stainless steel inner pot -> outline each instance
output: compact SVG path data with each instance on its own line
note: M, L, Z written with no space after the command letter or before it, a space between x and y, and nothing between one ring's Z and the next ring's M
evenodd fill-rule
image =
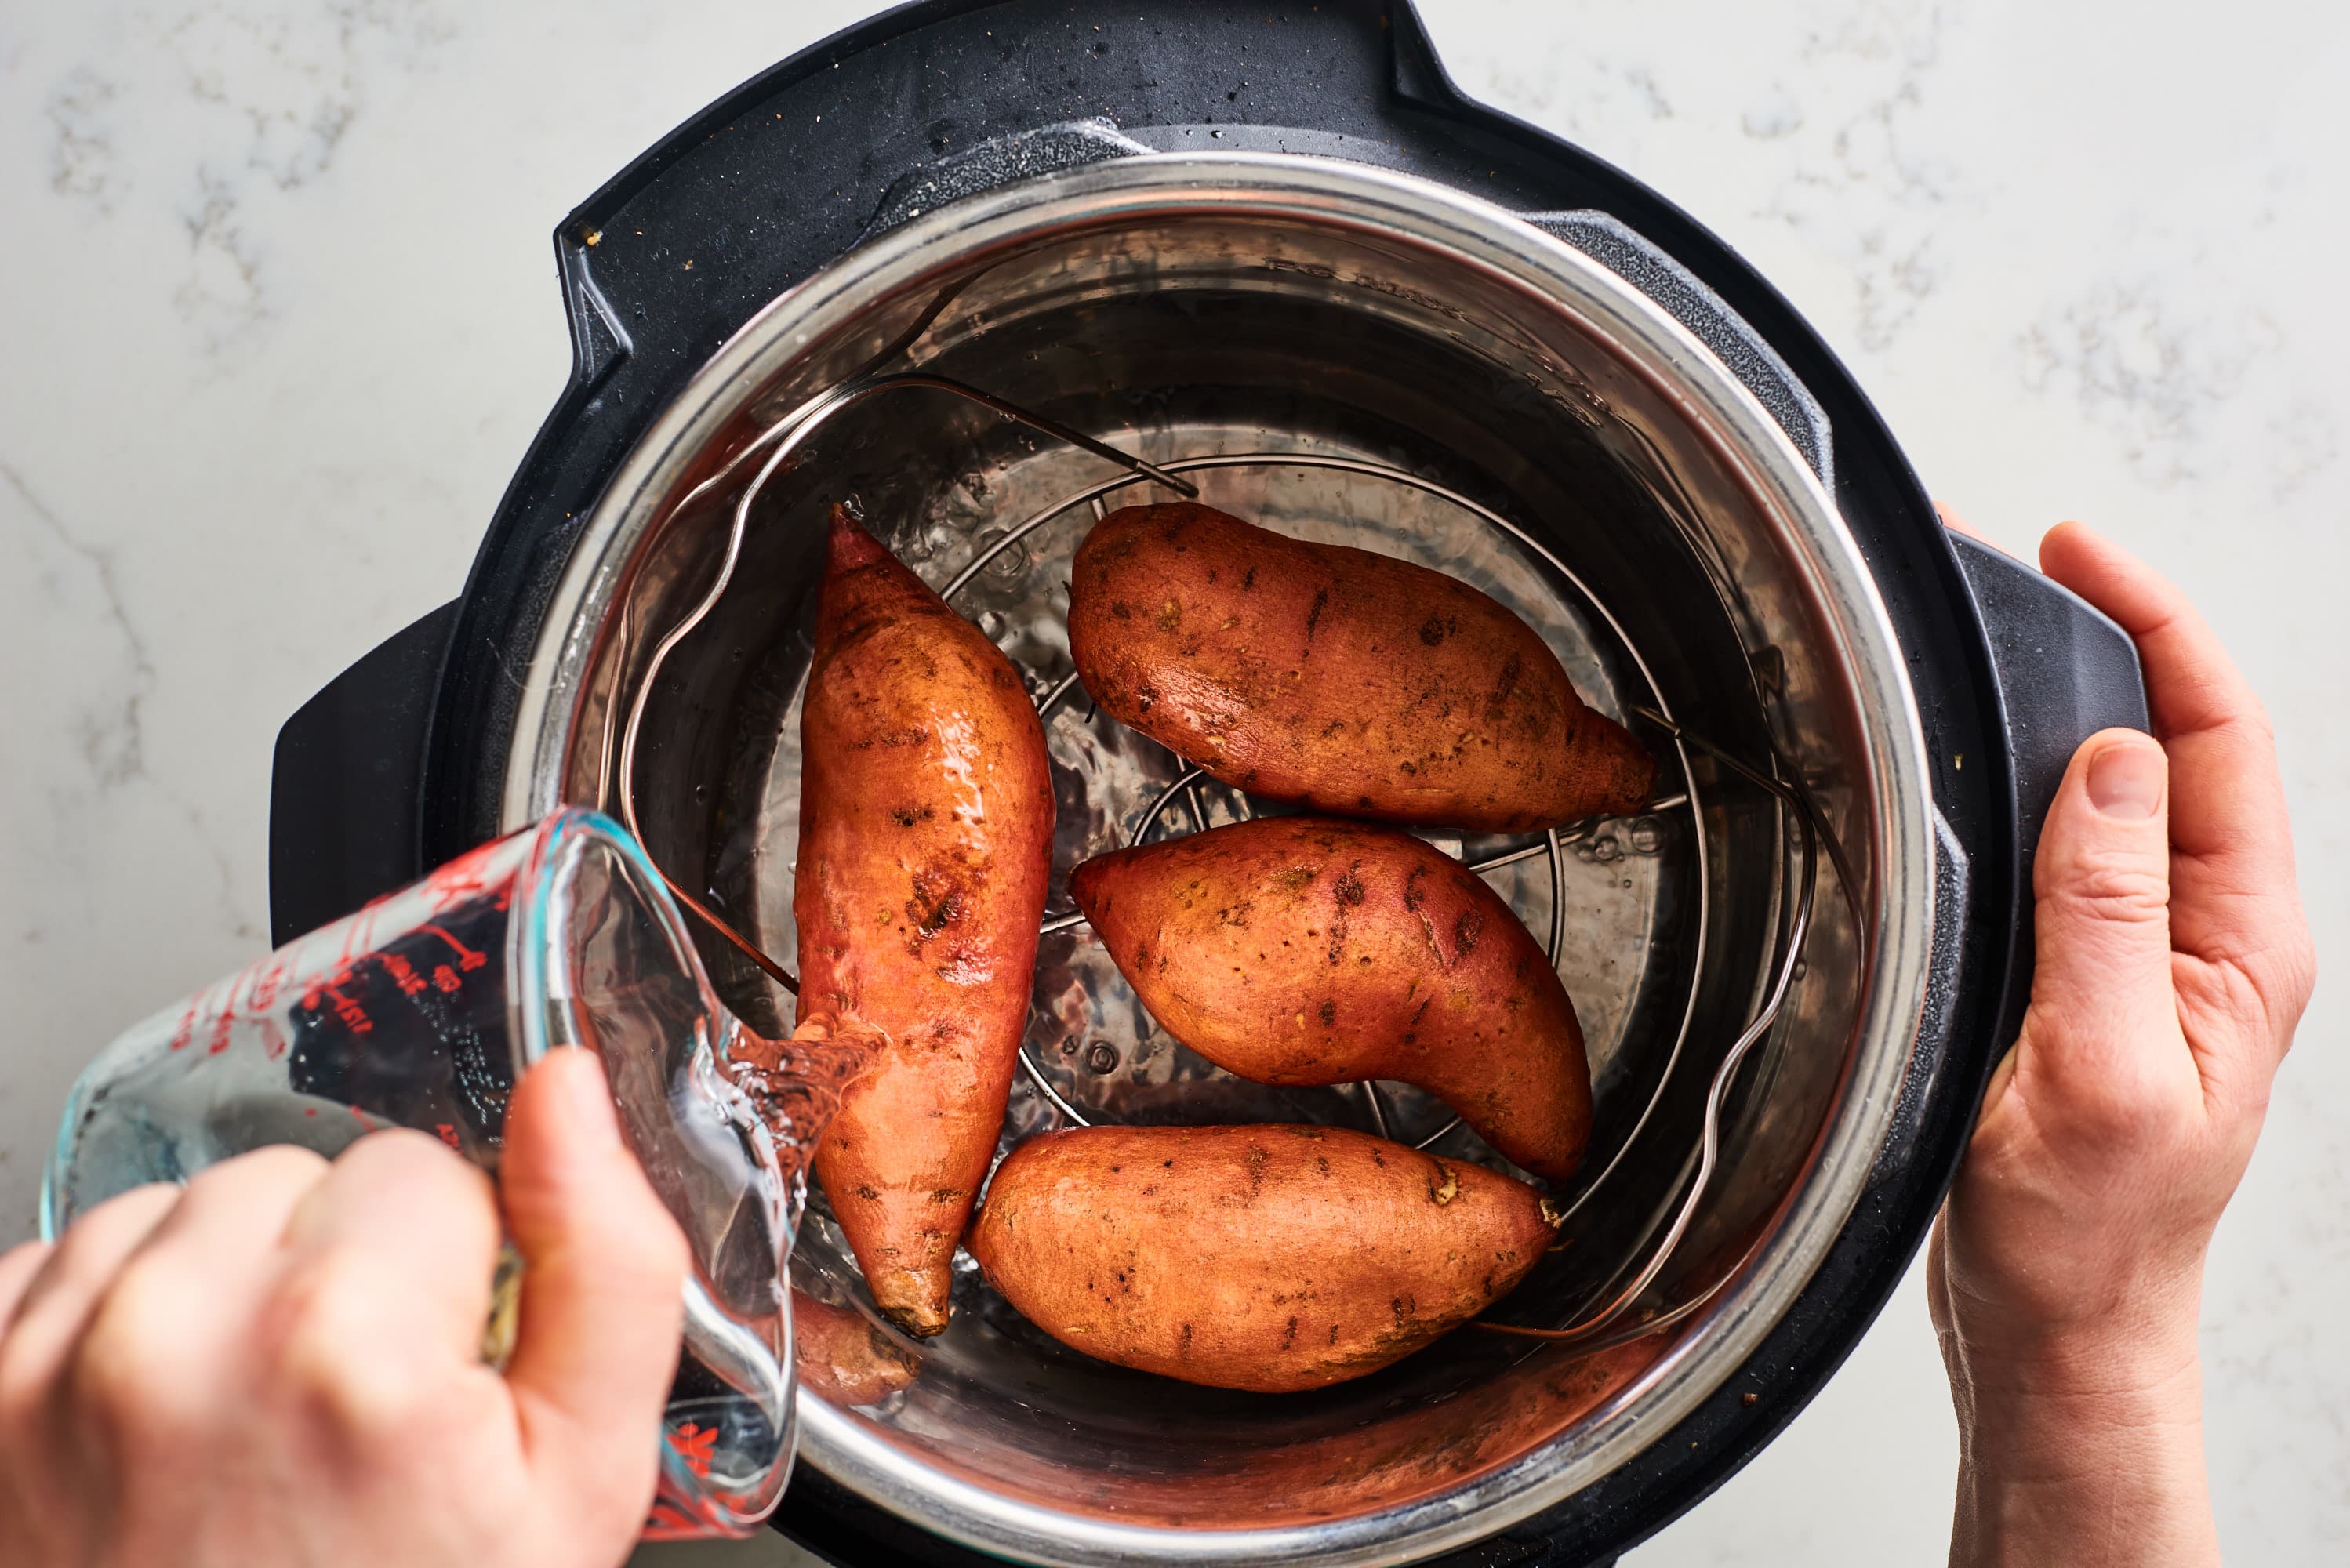
M1606 267L1500 209L1441 186L1334 160L1229 154L1123 158L1003 186L876 235L764 309L713 358L641 439L586 524L527 666L504 795L509 826L567 802L615 805L618 730L654 645L712 582L748 467L680 512L679 502L777 421L858 379L918 368L965 381L1157 462L1222 457L1189 471L1208 501L1280 530L1416 558L1489 591L1544 632L1587 697L1616 716L1646 703L1760 766L1777 750L1817 800L1851 869L1850 905L1828 868L1798 979L1771 1037L1729 1086L1718 1178L1647 1300L1653 1310L1722 1287L1671 1329L1596 1352L1465 1329L1378 1375L1311 1395L1262 1397L1191 1387L1094 1363L1027 1325L966 1272L947 1334L904 1349L920 1366L908 1385L853 1408L801 1389L804 1458L854 1490L939 1533L1023 1562L1397 1563L1475 1540L1561 1501L1650 1442L1735 1370L1809 1279L1853 1206L1885 1137L1920 1009L1934 896L1923 743L1902 660L1866 566L1812 472L1762 408L1698 340ZM1217 787L1169 790L1183 765L1087 707L1063 632L1067 559L1101 506L1165 496L1096 457L939 391L897 389L838 413L759 494L727 594L662 668L648 704L633 788L655 859L789 963L799 715L826 507L854 494L878 535L1006 649L1047 710L1060 806L1054 909L1075 862L1112 845L1266 808ZM1538 937L1550 931L1593 1049L1598 1123L1565 1243L1502 1309L1513 1323L1564 1325L1650 1250L1693 1166L1707 1081L1765 987L1796 850L1771 795L1650 729L1668 790L1693 804L1609 824L1493 875ZM1406 1090L1272 1090L1231 1080L1159 1033L1084 929L1047 935L1004 1147L1068 1119L1340 1121L1418 1140L1445 1118ZM797 1245L794 1282L815 1297L864 1311L855 1264L818 1202ZM755 1025L779 1027L789 1000L716 940L703 949L727 1000ZM1464 1130L1437 1147L1503 1167ZM1509 846L1430 836L1471 859Z

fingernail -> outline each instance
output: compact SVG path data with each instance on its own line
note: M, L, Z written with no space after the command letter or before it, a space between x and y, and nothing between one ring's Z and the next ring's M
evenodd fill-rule
M2167 766L2162 753L2152 746L2124 742L2108 745L2091 760L2087 776L2087 789L2093 802L2103 815L2116 819L2141 819L2153 815L2160 802Z

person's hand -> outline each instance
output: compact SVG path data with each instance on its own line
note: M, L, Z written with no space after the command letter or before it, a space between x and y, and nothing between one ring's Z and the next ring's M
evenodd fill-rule
M2211 1232L2250 1160L2275 1075L2314 985L2314 953L2295 891L2291 841L2271 729L2253 693L2186 598L2149 568L2087 528L2067 523L2043 540L2042 567L2128 630L2141 653L2156 737L2111 729L2081 746L2047 816L2034 867L2037 963L2022 1033L1998 1071L1929 1253L1929 1295L1960 1415L1962 1478L1952 1563L2172 1563L2218 1562L2202 1472L2196 1336L2203 1261Z
M505 1229L525 1260L518 1341L504 1376L479 1360L500 1233L500 1208L488 1179L426 1135L397 1130L366 1136L331 1164L294 1147L265 1148L205 1170L182 1188L143 1187L91 1210L52 1248L29 1243L0 1257L0 1561L16 1568L277 1568L281 1565L565 1568L619 1564L636 1540L655 1487L660 1412L676 1361L685 1254L682 1238L624 1145L598 1062L566 1049L533 1067L513 1095L501 1184Z

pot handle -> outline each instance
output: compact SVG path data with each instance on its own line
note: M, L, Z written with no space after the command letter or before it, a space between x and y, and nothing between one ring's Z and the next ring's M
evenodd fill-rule
M2012 934L1994 1035L1998 1049L1980 1068L1985 1073L2016 1034L2030 992L2034 959L2033 866L2041 827L2074 752L2090 736L2108 727L2151 728L2140 666L2134 642L2119 626L2082 599L2024 564L1969 535L1948 535L1984 628L2011 757L2017 855ZM1894 1119L1869 1179L1872 1189L1906 1171L1916 1153L1921 1124L1950 1058L1951 1021L1960 990L1979 981L1960 970L1963 928L1973 897L1972 877L1957 836L1937 809L1936 919L1932 940L1935 961L1916 1043Z
M1832 431L1825 410L1768 341L1732 309L1727 301L1670 254L1611 214L1595 210L1518 213L1518 218L1598 262L1678 320L1715 354L1780 425L1828 492L1835 489Z
M269 823L269 880L272 944L276 947L350 913L371 899L413 882L422 876L421 836L421 785L429 727L459 604L452 600L381 642L319 691L280 729L274 757Z
M1953 533L1949 537L1970 589L1989 643L2013 768L2017 832L2023 857L2022 886L2029 913L2030 869L2041 826L2074 752L2085 739L2106 728L2125 727L2150 732L2150 720L2138 654L2129 635L2102 612L2029 566L1969 535Z

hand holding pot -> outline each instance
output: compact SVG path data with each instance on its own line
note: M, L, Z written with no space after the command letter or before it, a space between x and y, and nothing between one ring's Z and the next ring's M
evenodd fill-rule
M2067 523L2043 540L2043 569L2118 621L2138 644L2157 738L2118 729L2093 736L2078 752L2047 817L2036 863L2037 967L2022 1035L1995 1075L1972 1145L1933 1239L1929 1291L1960 1420L1963 1464L1951 1562L2218 1563L2202 1464L2196 1333L2203 1260L2210 1236L2251 1157L2275 1074L2314 985L2314 954L2296 892L2287 815L2270 728L2250 688L2182 593L2090 529Z
M678 1355L683 1239L623 1142L600 1065L584 1051L560 1050L525 1075L512 1099L502 1178L505 1229L525 1258L520 1335L504 1376L479 1359L501 1214L487 1179L424 1134L397 1128L363 1137L332 1164L292 1146L263 1148L197 1173L186 1187L142 1186L91 1209L52 1248L31 1242L0 1257L0 1561L30 1568L311 1564L611 1565L628 1555L654 1497L659 1417Z

